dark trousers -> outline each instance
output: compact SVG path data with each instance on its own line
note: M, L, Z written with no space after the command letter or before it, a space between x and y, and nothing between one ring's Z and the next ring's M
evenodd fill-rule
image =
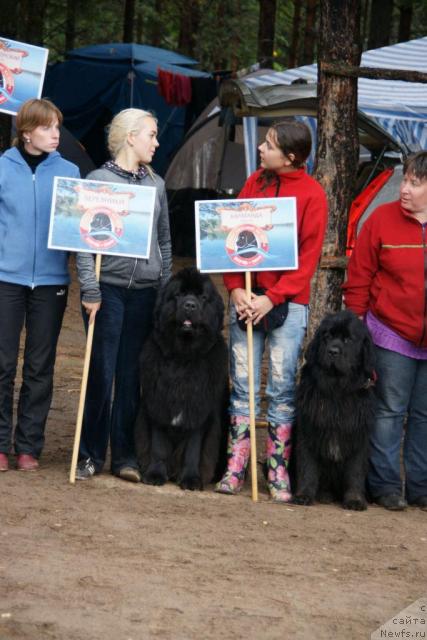
M153 288L134 290L101 283L102 303L96 319L83 421L82 434L79 452L79 459L92 458L97 472L101 471L105 462L109 438L111 442L111 470L115 475L125 466L137 467L134 442L134 425L138 411L140 395L139 358L142 346L152 326L152 313L157 291ZM87 314L83 312L86 327L87 329ZM114 383L114 397L112 402L113 381Z
M26 334L22 375L22 383L19 395L17 414L17 422L14 438L14 447L17 454L24 453L39 457L43 447L45 426L52 398L54 365L58 338L67 301L68 289L65 285L59 286L40 286L33 289L25 286L0 282L0 452L7 453L11 450L13 427L13 396L17 366L21 331L25 321Z

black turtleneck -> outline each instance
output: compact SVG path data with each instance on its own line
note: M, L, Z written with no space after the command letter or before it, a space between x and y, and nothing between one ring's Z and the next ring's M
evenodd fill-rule
M27 163L32 171L34 175L35 171L39 164L45 160L49 154L47 152L43 152L38 155L34 155L27 152L22 142L20 141L17 147L23 158Z

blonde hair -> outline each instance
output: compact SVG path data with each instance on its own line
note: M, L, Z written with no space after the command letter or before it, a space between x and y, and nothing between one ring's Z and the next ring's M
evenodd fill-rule
M108 149L113 159L116 159L119 153L124 147L127 142L129 133L138 134L142 128L143 120L148 117L157 122L157 120L151 112L135 108L129 108L119 112L113 119L108 129ZM150 166L144 163L144 165L152 176L152 170Z
M49 126L56 117L60 126L62 124L63 118L61 111L50 101L46 99L29 99L20 108L16 117L16 129L17 137L14 141L14 145L19 141L24 142L24 134L32 131L39 126Z

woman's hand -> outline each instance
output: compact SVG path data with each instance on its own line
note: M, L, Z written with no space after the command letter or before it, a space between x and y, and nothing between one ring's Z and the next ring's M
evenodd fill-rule
M245 289L241 288L236 288L231 291L230 298L236 309L237 314L240 319L251 319L252 306L250 301L247 296Z
M101 304L101 302L86 302L82 301L82 305L89 316L89 324L91 324L95 321L95 317L97 312L100 308Z
M251 318L254 324L258 324L261 320L274 306L274 305L267 295L257 295L252 292L252 298L251 305L252 313Z

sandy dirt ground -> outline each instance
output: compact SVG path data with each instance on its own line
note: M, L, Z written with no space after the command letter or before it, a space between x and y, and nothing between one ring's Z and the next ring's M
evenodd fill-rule
M249 480L241 496L229 497L213 493L211 486L202 492L183 492L172 483L160 488L123 482L107 472L85 483L69 484L68 479L81 376L84 342L77 287L74 281L58 350L53 407L48 421L46 444L39 471L26 473L12 470L0 476L0 640L210 640L365 639L387 619L427 593L427 513L411 508L404 513L392 513L371 505L367 512L353 513L336 506L305 507L274 505L269 501L261 476L259 480L259 503L252 503ZM265 430L258 429L258 455L261 459Z

